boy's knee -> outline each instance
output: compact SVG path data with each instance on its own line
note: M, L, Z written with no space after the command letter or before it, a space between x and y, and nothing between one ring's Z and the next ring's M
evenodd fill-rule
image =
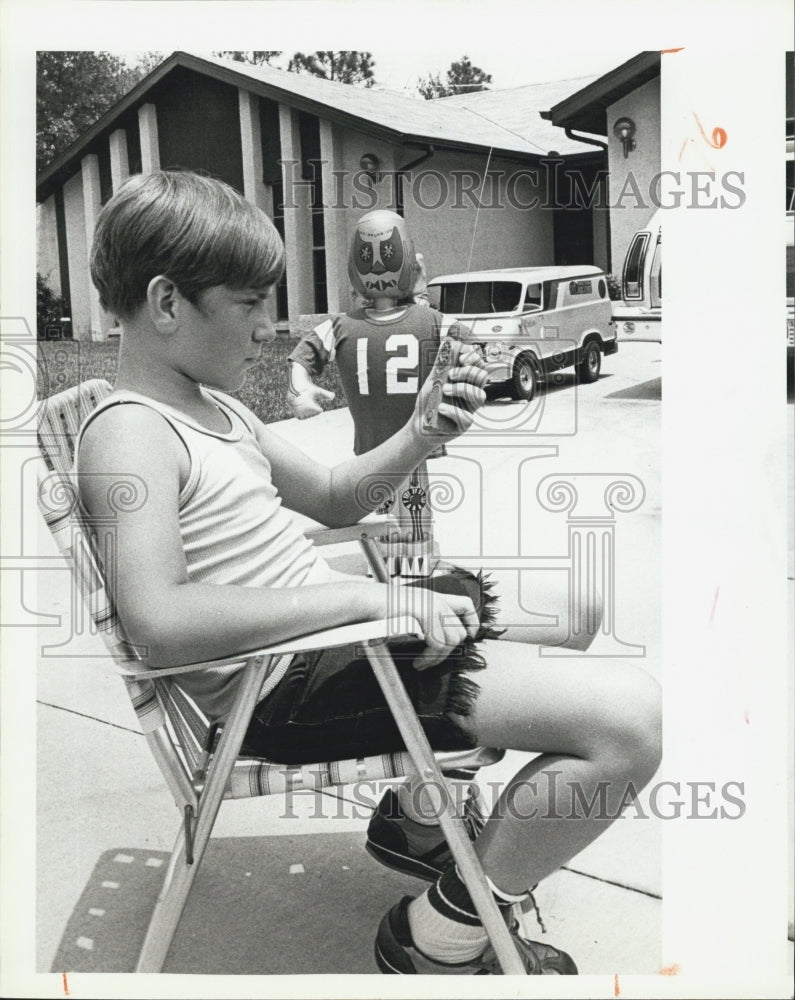
M584 651L588 649L601 628L603 613L603 603L600 594L593 594L577 604L576 608L569 606L569 638L562 644L567 648Z
M662 750L661 697L660 685L651 675L639 669L633 669L627 673L622 684L620 701L616 706L611 725L613 740L613 751L619 764L635 782L644 784L650 780L660 765Z

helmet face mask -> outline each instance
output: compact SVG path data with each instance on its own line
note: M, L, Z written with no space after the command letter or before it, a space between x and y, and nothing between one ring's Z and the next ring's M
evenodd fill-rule
M395 213L385 210L377 210L367 214L357 223L350 249L348 267L350 280L357 293L370 300L383 299L401 300L411 295L420 270L412 242L403 219Z

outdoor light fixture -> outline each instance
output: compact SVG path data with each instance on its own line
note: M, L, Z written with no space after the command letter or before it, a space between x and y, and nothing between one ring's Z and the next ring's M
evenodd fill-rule
M631 118L623 117L616 120L613 127L613 133L622 143L624 158L627 158L628 152L634 150L636 146L634 139L636 128L634 121Z
M380 180L379 168L380 164L379 158L375 154L367 153L360 158L360 169L364 171L371 182L376 182Z

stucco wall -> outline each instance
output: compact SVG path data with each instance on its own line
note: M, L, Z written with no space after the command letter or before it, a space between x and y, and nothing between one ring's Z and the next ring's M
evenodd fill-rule
M651 181L661 168L660 77L648 82L607 109L608 155L610 175L609 188L612 270L616 274L620 274L625 254L633 234L649 221L656 208L650 197ZM625 158L620 140L613 135L613 125L618 118L627 116L636 124L635 140L636 148Z
M61 296L61 280L58 248L55 197L54 193L44 202L37 206L36 218L37 222L37 270L46 280L51 290L56 296Z
M82 176L80 170L64 184L64 208L67 238L72 326L73 337L77 340L91 339L90 324L88 253L85 228L85 220Z
M424 252L429 278L444 273L476 269L549 264L554 262L552 210L543 208L545 189L541 171L537 185L528 174L529 167L493 158L488 165L489 177L484 187L482 183L487 156L439 153L420 167L407 188L405 212L418 248ZM462 185L473 189L472 196L462 193ZM463 171L473 172L459 181ZM438 207L434 207L444 194L446 198ZM534 207L522 207L532 204L535 198L539 203Z

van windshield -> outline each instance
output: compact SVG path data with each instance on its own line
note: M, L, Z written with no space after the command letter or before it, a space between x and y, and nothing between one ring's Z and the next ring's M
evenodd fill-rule
M438 307L443 313L458 314L474 314L511 312L517 309L521 303L522 286L521 282L505 281L448 283L429 287L429 293L439 290L439 302Z

